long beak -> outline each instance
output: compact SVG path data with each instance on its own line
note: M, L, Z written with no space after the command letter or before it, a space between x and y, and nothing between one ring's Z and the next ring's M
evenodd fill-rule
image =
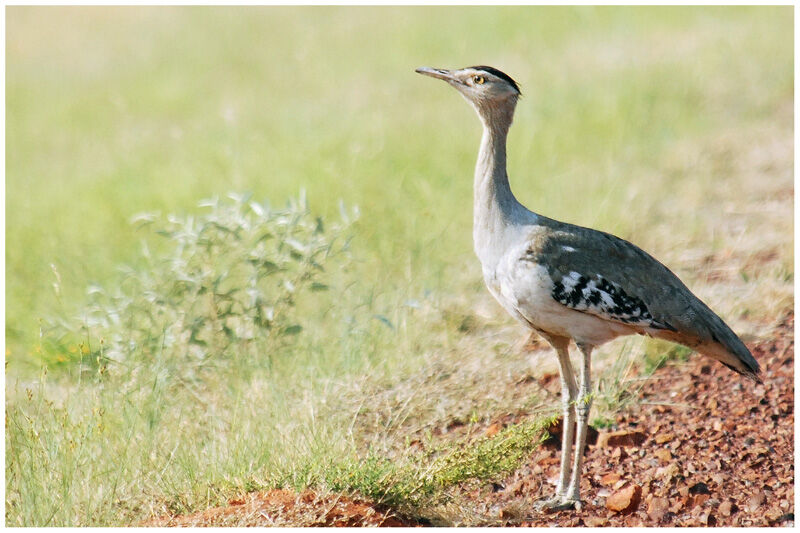
M415 72L428 76L435 78L444 80L449 82L462 83L451 72L445 69L439 69L427 67L420 67L415 70Z

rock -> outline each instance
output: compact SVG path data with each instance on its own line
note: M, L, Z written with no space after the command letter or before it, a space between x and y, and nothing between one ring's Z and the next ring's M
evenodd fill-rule
M693 495L702 494L712 494L708 487L705 483L700 482L696 484L689 487L689 494L695 494Z
M626 431L622 431L608 432L600 434L597 440L597 447L601 448L610 447L636 447L641 445L646 439L646 434L642 432L630 431Z
M671 441L675 438L674 434L670 433L662 433L655 436L655 442L658 444L663 444Z
M679 475L680 473L680 469L677 464L673 462L663 467L658 468L654 477L664 479L665 482L669 482L670 479Z
M672 460L672 456L671 452L667 449L662 449L655 450L654 454L657 458L664 462L668 462Z
M747 502L747 508L750 513L754 513L765 501L766 497L763 491L759 491L750 497Z
M611 486L618 482L621 478L620 474L615 472L611 472L601 477L600 483L606 486Z
M606 507L612 511L626 514L636 510L641 500L641 487L632 484L611 494L606 500Z
M734 511L734 507L736 507L731 500L726 500L719 505L719 514L726 517L730 516Z
M709 494L702 493L698 494L690 495L687 500L686 506L690 509L701 506L711 498Z
M649 504L647 509L647 513L650 518L657 523L662 519L669 510L669 502L667 498L652 498Z

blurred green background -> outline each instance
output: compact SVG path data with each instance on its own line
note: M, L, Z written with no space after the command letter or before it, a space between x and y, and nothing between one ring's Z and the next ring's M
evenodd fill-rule
M119 263L135 261L137 234L128 221L137 211L190 211L201 198L230 191L249 191L278 205L305 187L313 210L335 214L339 199L362 208L361 236L380 264L382 283L430 284L474 264L470 255L471 175L480 130L471 110L445 86L413 74L420 65L452 67L486 63L505 70L521 83L524 93L509 146L511 183L522 202L551 216L629 234L636 229L636 210L619 209L632 168L656 164L659 152L669 143L768 118L792 94L791 8L769 8L317 7L305 8L54 8L10 7L7 14L6 332L12 360L30 351L38 333L38 320L58 304L52 289L54 263L60 275L65 306L80 304L87 283L108 280Z

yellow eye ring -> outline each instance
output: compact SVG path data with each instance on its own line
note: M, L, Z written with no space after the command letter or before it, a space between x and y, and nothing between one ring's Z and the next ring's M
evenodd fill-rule
M482 76L478 75L473 78L473 80L476 84L480 84L478 85L484 84L485 80L486 79Z

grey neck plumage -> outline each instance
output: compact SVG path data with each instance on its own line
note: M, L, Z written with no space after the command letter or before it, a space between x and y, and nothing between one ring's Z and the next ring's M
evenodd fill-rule
M483 133L474 178L474 220L473 233L475 252L484 264L495 259L495 252L505 246L507 238L516 233L515 229L522 225L532 222L535 216L517 201L511 190L506 169L506 140L513 118L514 108L516 101L512 101L501 107L487 107L475 106L483 124Z

